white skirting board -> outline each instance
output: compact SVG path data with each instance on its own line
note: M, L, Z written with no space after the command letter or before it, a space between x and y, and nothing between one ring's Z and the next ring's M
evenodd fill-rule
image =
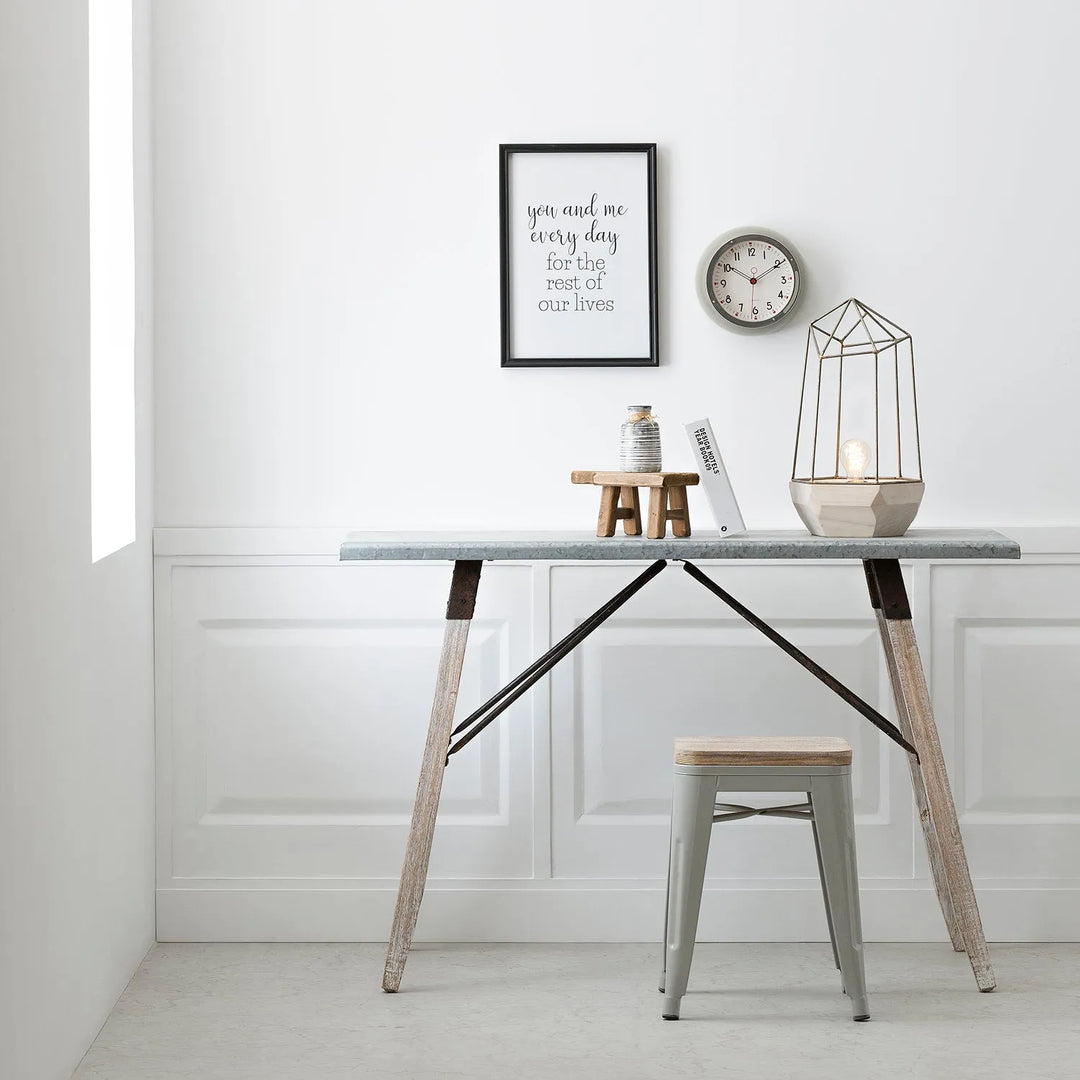
M345 530L161 530L155 535L158 792L158 933L160 940L386 940L430 702L450 575L449 564L339 564L334 555ZM659 934L673 736L702 733L836 734L852 742L865 934L868 940L944 940L944 928L928 883L903 755L873 728L695 583L672 569L660 576L450 763L417 940L651 940ZM1074 702L1080 697L1080 530L1004 529L1026 549L1021 563L924 563L904 567L941 736L989 940L1080 939L1080 794L1073 765L1080 757ZM458 705L463 717L639 572L628 565L488 564L483 572ZM717 827L702 918L702 936L719 940L824 940L825 926L810 837L803 823L756 820ZM859 564L710 564L715 579L889 716L887 679Z
M580 941L585 942L658 941L662 937L664 894L660 885L617 888L545 888L427 888L414 941ZM158 941L385 941L389 931L397 885L388 883L378 888L360 889L185 889L161 890L158 894ZM828 941L821 891L814 882L804 888L751 890L707 889L703 895L698 938L711 941ZM986 931L990 941L1075 941L1080 888L986 888L975 882ZM902 889L873 888L864 883L860 897L865 941L940 941L950 946L931 886Z

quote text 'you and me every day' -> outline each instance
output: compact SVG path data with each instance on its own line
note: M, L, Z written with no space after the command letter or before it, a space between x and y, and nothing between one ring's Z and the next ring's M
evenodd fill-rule
M566 204L561 207L549 204L526 205L530 242L547 249L544 267L545 293L555 294L537 300L538 310L546 312L610 312L615 310L615 298L600 296L604 289L610 261L618 252L619 232L608 226L628 213L628 207L617 203L601 204L595 191L588 202ZM602 246L603 255L584 249L585 244Z

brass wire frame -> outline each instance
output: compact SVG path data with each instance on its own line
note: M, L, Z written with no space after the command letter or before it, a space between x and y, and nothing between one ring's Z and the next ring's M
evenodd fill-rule
M852 357L873 355L874 359L874 437L875 471L872 480L922 480L922 471L913 344L909 333L856 298L850 298L812 322L808 328L791 479L807 481L839 479L844 377L844 359ZM881 358L891 350L893 354L893 384L896 402L897 475L882 477L880 469L880 390L879 377ZM827 360L838 360L837 419L833 474L819 474L816 467L820 425L823 363ZM913 478L903 475L903 436L901 423L900 348L906 341L909 359L913 424L918 476ZM813 434L809 476L798 477L798 467L810 359L814 352L817 357ZM840 329L853 304L856 317L849 329L840 334ZM867 340L847 341L861 327ZM826 320L839 313L829 330Z

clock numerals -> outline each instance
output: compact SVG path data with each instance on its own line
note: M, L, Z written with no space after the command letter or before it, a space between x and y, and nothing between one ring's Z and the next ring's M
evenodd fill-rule
M798 264L784 245L772 238L759 235L742 235L731 239L715 250L707 264L706 291L709 308L727 322L756 330L767 328L786 316L794 305L798 292ZM776 278L768 279L775 272Z

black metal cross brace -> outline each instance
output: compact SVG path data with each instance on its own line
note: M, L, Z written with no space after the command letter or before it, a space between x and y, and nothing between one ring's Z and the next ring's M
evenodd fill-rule
M692 563L684 562L683 567L688 574L721 599L746 621L760 631L835 693L864 716L876 727L918 760L918 754L914 747L904 738L898 727L890 722L881 714L766 623L714 582Z
M610 600L590 616L510 683L499 691L452 730L451 737L466 732L457 742L452 742L447 753L447 760L474 738L607 619L666 566L666 560L659 559Z
M666 560L659 559L605 604L587 618L523 672L457 725L451 733L451 738L460 735L456 742L452 741L445 760L459 751L517 700L666 566ZM894 724L724 590L694 565L684 561L683 568L693 578L731 607L739 616L766 636L901 747L918 759L918 753Z

